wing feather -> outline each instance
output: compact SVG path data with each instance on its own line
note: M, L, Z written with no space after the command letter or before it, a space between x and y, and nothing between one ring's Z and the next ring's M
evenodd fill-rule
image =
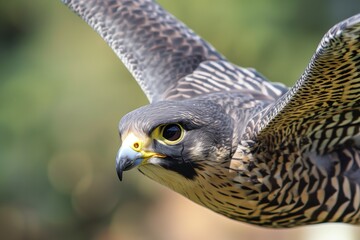
M165 93L165 98L169 100L181 100L211 93L220 92L241 91L252 92L256 94L263 94L274 101L283 95L288 89L284 84L269 82L263 76L253 69L240 67L232 64L226 61L205 61L198 66L193 73L187 75L178 81L176 88L171 89Z
M352 139L359 133L360 127L360 13L336 25L328 31L322 40L304 73L295 85L282 97L262 112L258 118L260 119L252 136L274 148L285 144L290 144L289 141L295 141L298 147L305 141L309 147L308 151L325 152L330 151Z
M126 66L135 78L151 102L161 100L163 92L173 87L180 78L192 72L202 61L209 60L217 60L224 59L213 47L198 36L190 29L176 19L155 2L150 0L61 0L100 34L102 38L106 41Z
M270 83L254 70L235 66L227 62L223 56L186 26L166 11L154 1L150 0L61 0L100 34L130 71L150 101L154 102L167 99L180 100L214 92L238 90L253 90L260 91L264 94L277 98L287 91L287 87Z

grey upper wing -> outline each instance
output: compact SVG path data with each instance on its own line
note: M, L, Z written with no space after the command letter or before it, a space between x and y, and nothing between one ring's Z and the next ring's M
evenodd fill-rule
M272 105L258 115L256 127L252 133L252 138L257 138L262 143L272 149L279 148L286 148L286 146L296 146L306 152L326 153L335 149L346 143L354 142L360 143L360 18L360 13L332 27L323 38L304 73L294 87Z
M269 82L259 73L255 69L239 67L227 61L221 60L217 61L203 61L192 73L185 76L178 81L175 88L170 89L164 93L165 98L169 100L178 100L190 98L196 96L219 92L244 91L248 93L252 92L256 94L261 94L270 100L274 101L288 91L288 88L284 85L280 83Z
M188 74L192 73L198 66L202 62L208 60L219 60L224 59L214 48L198 36L190 29L176 19L155 2L151 0L61 0L90 25L94 29L98 32L101 36L111 47L133 75L151 102L163 99L163 93L167 90L174 88L178 80Z
M253 69L237 67L226 61L215 49L182 23L164 10L156 3L150 0L61 0L74 11L99 33L115 52L133 75L151 102L167 99L172 100L180 100L214 92L236 90L246 90L258 92L276 99L288 90L281 84L270 83Z

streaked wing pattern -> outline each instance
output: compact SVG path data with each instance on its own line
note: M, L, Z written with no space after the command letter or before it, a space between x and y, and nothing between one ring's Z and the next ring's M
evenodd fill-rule
M164 91L173 88L179 79L188 74L193 72L200 63L206 60L219 60L224 59L212 46L207 43L182 23L177 20L160 6L151 0L137 0L133 1L123 0L61 0L67 5L90 25L94 29L100 34L115 52L133 75L150 101L151 102L163 99L163 95Z
M227 61L206 61L201 63L197 69L193 73L186 76L179 80L176 88L171 89L165 93L165 98L171 100L179 100L191 98L195 96L218 92L242 91L260 93L266 96L270 99L276 100L289 90L284 84L269 82L259 73L255 69L239 67Z
M136 0L132 1L120 0L62 0L102 36L123 62L135 78L151 102L168 99L175 100L180 100L214 92L234 90L257 91L276 99L288 90L284 85L271 83L253 69L238 67L228 62L210 45L154 2L150 0Z
M338 24L331 28L323 38L303 75L293 88L276 102L274 105L265 110L262 114L263 118L258 125L254 135L261 139L269 139L265 142L273 146L282 142L291 134L297 134L297 138L311 137L313 142L312 147L319 152L329 151L336 146L345 142L359 132L360 112L360 13ZM316 144L321 138L327 144Z

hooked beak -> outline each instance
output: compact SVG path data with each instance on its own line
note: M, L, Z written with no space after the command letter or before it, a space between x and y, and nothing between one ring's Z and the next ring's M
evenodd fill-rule
M123 171L126 171L146 162L146 160L152 157L161 157L161 158L165 157L164 155L149 151L144 151L143 149L144 143L138 138L133 134L131 132L125 139L117 154L116 159L116 169L118 177L122 182L122 177Z
M123 171L126 171L140 164L143 160L142 156L141 158L141 153L134 150L131 147L123 145L119 150L116 157L116 169L118 177L119 177L120 181L122 181L122 177Z

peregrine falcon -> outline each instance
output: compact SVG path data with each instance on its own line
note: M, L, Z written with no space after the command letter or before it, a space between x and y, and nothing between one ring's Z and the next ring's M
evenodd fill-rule
M121 118L119 128L122 144L116 158L116 170L121 181L124 171L137 167L141 173L183 195L193 201L218 213L233 219L267 227L290 227L325 222L360 223L360 13L337 24L325 34L305 71L295 85L289 89L283 85L270 82L254 69L236 66L228 61L209 44L152 0L61 0L100 34L130 71L151 103L134 111Z

